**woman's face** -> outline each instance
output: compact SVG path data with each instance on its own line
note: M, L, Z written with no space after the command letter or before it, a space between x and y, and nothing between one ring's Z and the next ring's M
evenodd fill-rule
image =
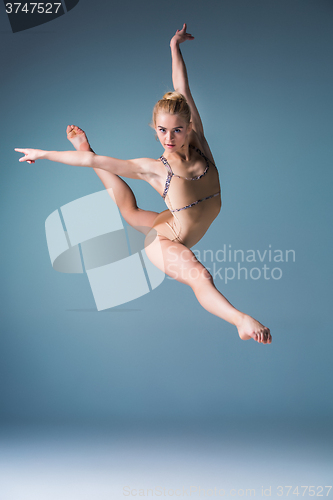
M158 138L166 151L175 152L180 150L184 144L187 136L191 130L191 124L187 124L178 114L173 115L166 113L159 113L156 117L156 121L155 128Z

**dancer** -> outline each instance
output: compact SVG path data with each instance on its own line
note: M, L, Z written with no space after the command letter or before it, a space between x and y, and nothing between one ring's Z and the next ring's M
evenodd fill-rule
M46 159L75 166L83 166L93 168L111 194L125 220L132 226L146 234L146 253L151 262L165 273L180 282L190 286L199 302L206 310L236 326L241 339L246 340L251 339L264 344L271 343L270 330L250 316L236 309L216 288L209 272L196 258L190 248L202 238L220 211L221 205L221 197L218 173L211 151L205 138L202 122L190 91L186 69L179 45L195 37L186 32L186 23L182 29L177 31L170 43L172 60L172 76L174 92L168 92L154 107L152 125L164 150L163 154L159 159L141 158L130 160L122 160L110 157L96 155L91 148L85 134L79 127L72 125L67 127L67 136L77 151L67 151L63 152L28 149L15 149L25 155L18 160L33 163L38 159ZM130 188L119 176L144 180L150 184L164 199L168 208L160 214L138 208L134 194Z

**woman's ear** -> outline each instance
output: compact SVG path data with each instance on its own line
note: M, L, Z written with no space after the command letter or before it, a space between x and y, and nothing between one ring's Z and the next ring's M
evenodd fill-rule
M193 126L192 128L192 122L190 122L187 129L187 133L189 134L192 130Z

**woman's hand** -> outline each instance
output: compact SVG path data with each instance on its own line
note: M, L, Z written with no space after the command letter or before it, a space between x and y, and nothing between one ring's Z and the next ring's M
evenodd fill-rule
M174 44L179 44L184 42L188 40L193 40L194 38L192 35L186 32L187 25L184 23L183 27L181 30L177 30L175 35L173 37L170 42L170 45Z
M43 151L42 150L34 149L21 149L15 148L15 151L19 152L24 154L25 156L20 158L19 161L22 162L26 161L30 164L35 162L35 160L40 159L42 156Z

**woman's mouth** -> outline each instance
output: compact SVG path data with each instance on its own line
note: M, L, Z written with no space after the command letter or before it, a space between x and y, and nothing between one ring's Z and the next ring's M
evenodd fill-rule
M175 145L171 144L166 144L166 147L171 148L175 147Z

